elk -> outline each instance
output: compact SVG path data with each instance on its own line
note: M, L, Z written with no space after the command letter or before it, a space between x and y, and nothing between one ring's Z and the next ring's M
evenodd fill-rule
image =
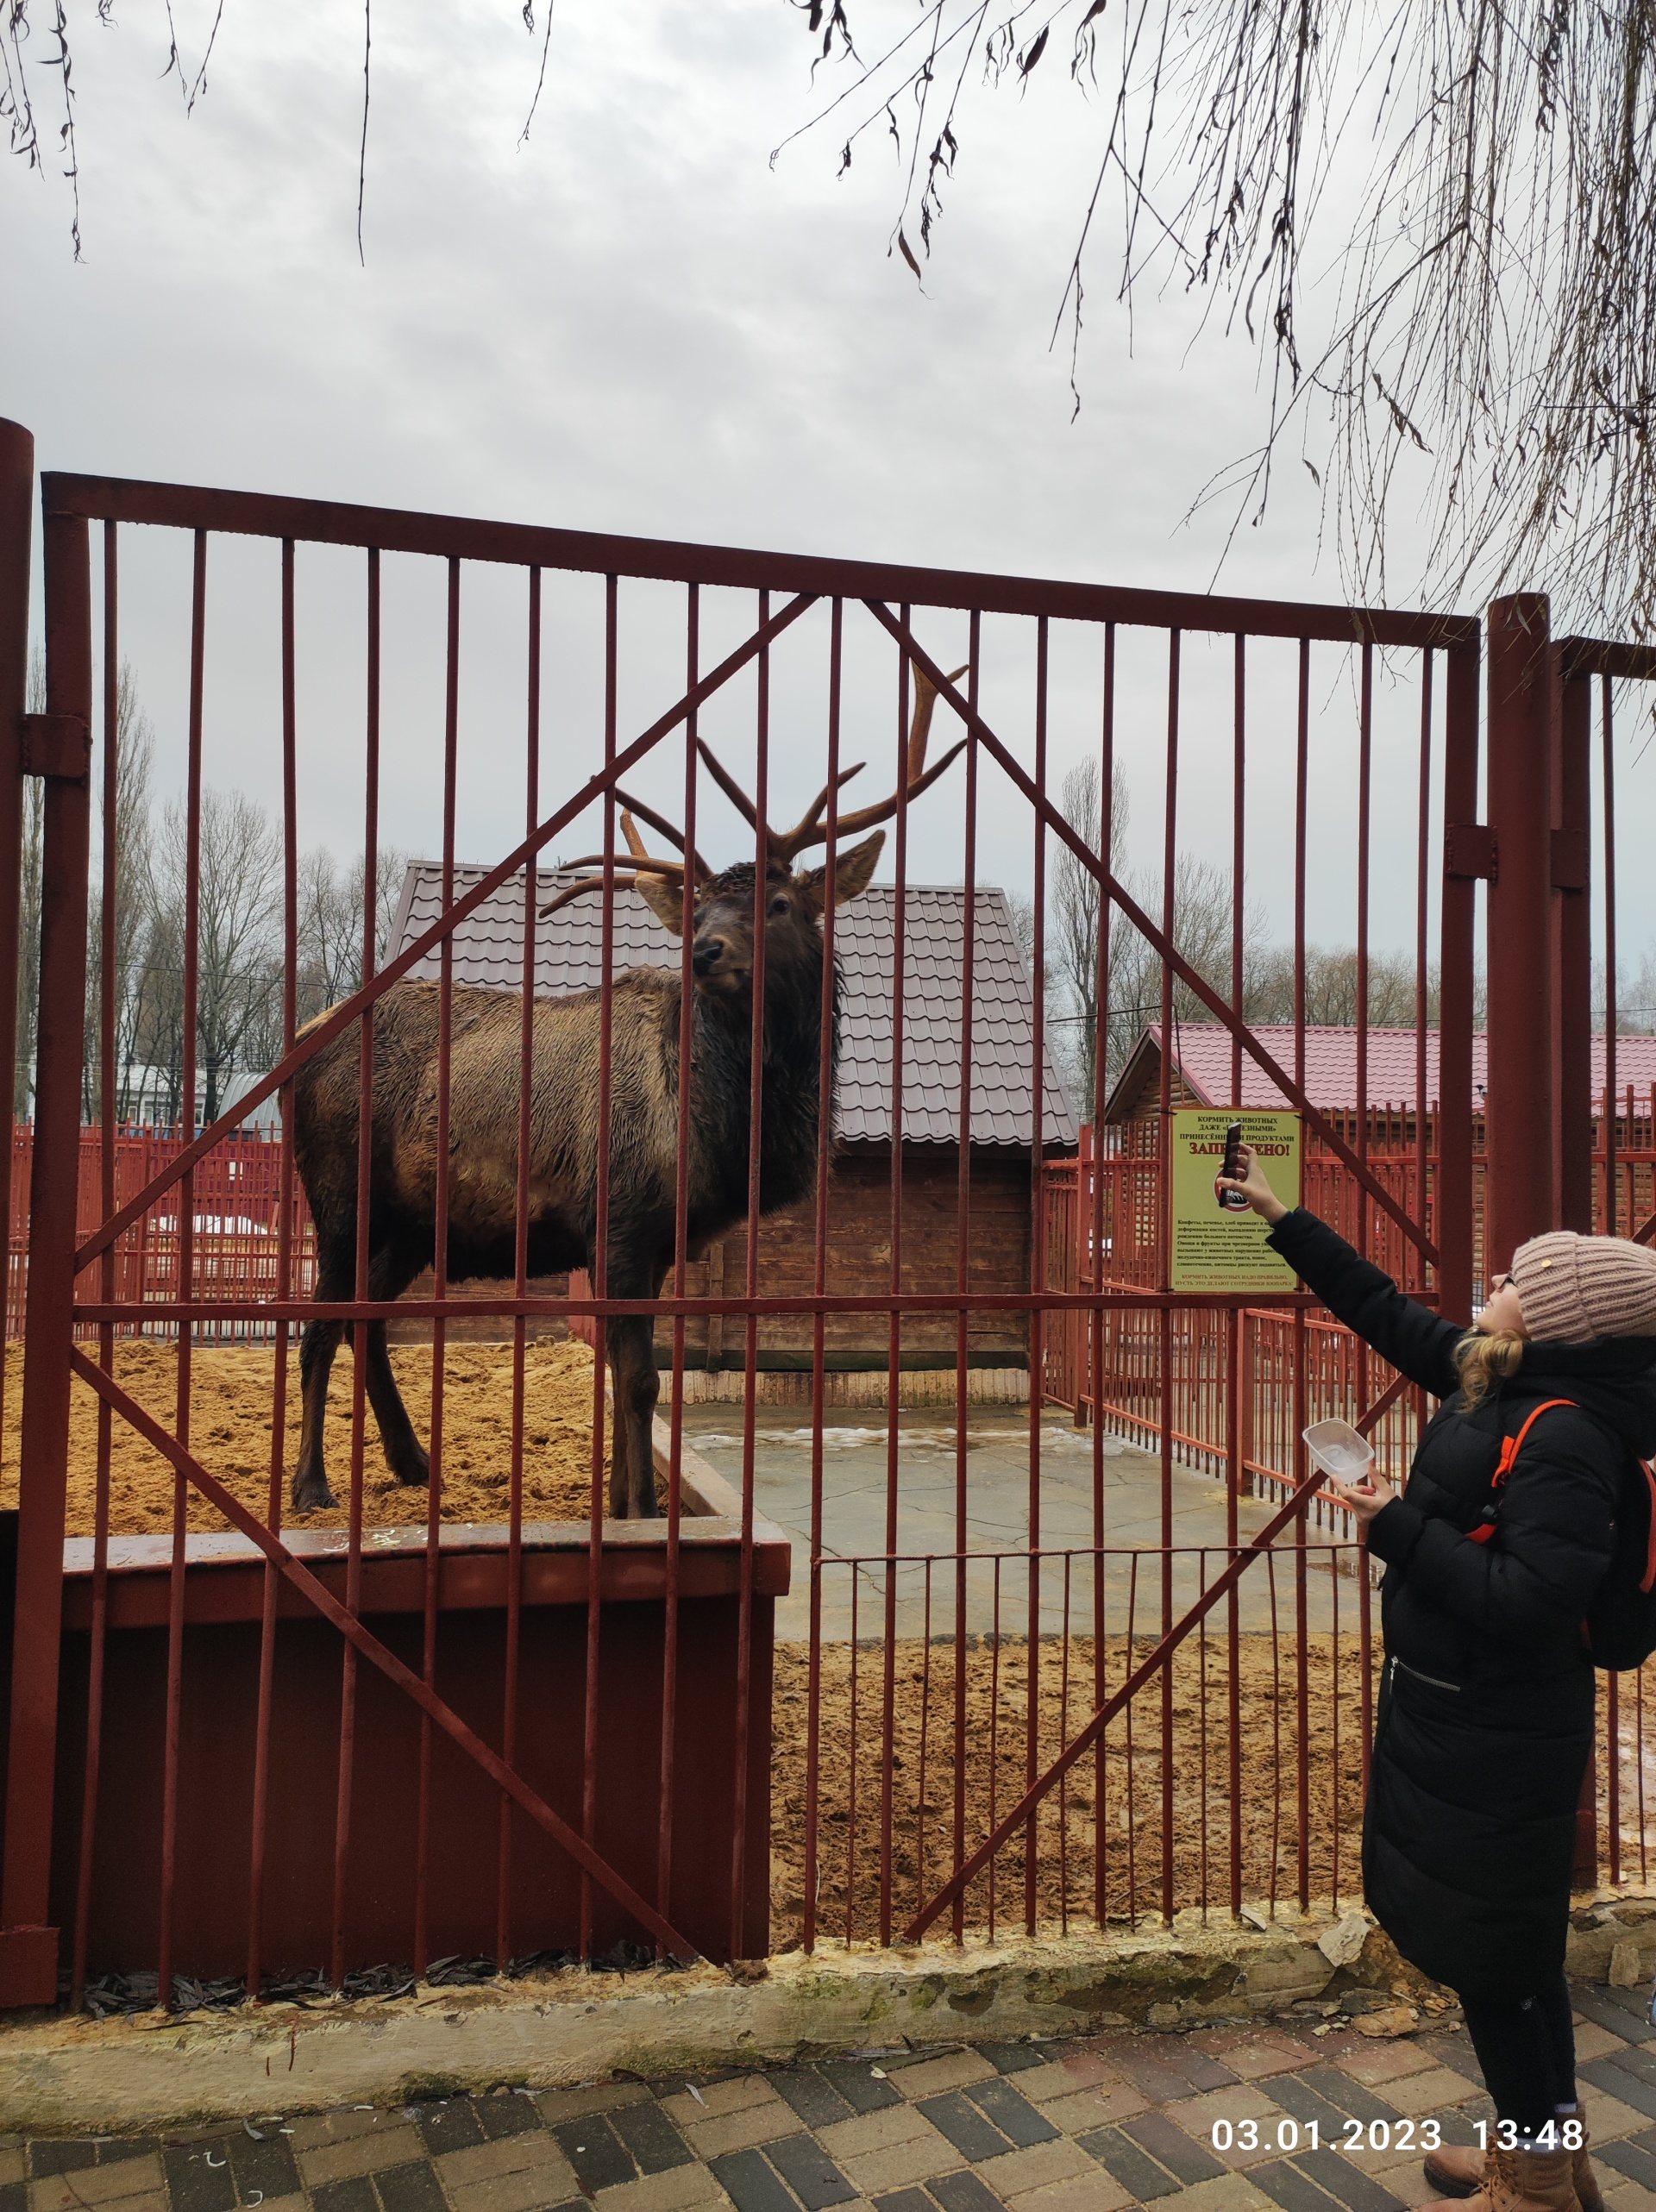
M681 972L643 966L611 981L610 1172L604 1279L596 1267L601 988L534 1002L530 1049L529 1274L586 1268L600 1296L656 1299L675 1256ZM694 1258L748 1213L756 869L750 861L713 874L668 821L621 793L631 874L610 873L614 886L635 887L669 931L693 931L687 1250ZM764 1215L795 1204L812 1187L819 1144L825 867L795 871L798 855L828 839L829 785L791 831L765 830L762 1056L758 1206ZM440 995L436 983L405 979L389 987L373 1006L367 1297L395 1300L435 1258L436 1225ZM448 1270L449 1281L506 1277L515 1271L523 1005L518 993L456 987L451 991ZM316 1225L318 1301L346 1301L355 1294L361 1041L353 1024L306 1061L293 1080L293 1152ZM611 1317L605 1331L614 1406L609 1509L618 1519L657 1513L650 1431L659 1388L649 1317ZM963 748L964 739L928 770L924 761L936 692L919 677L900 791L834 824L835 838L875 832L836 856L837 903L867 889L884 843L878 824L932 786ZM333 1505L323 1459L323 1426L330 1369L345 1324L317 1317L306 1324L301 1344L302 1421L292 1503L300 1512ZM409 1486L429 1483L429 1455L415 1434L389 1363L383 1321L367 1329L365 1387L392 1474ZM568 864L581 873L542 910L543 916L604 882L601 855ZM710 773L756 831L756 809L699 739ZM684 860L651 857L638 837L637 815L681 848ZM831 1069L837 1052L839 975L834 974Z

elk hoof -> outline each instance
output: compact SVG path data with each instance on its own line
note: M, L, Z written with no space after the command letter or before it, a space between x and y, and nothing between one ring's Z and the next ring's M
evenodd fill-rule
M428 1452L411 1439L410 1444L392 1458L388 1454L387 1463L394 1477L400 1484L410 1487L429 1488L430 1480L430 1459Z
M299 1513L334 1508L337 1502L324 1477L305 1477L295 1483L292 1501L292 1510Z

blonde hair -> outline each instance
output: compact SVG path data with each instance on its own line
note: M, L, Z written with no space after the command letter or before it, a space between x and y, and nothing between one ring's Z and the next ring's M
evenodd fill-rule
M1466 1411L1470 1411L1481 1405L1496 1383L1509 1380L1519 1371L1527 1339L1517 1332L1482 1332L1474 1329L1467 1332L1458 1343L1454 1354Z

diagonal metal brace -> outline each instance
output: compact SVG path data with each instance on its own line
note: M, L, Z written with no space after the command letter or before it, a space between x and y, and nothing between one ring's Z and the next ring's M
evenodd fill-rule
M695 1963L701 1954L651 1906L417 1674L392 1653L288 1551L280 1539L88 1357L77 1348L71 1354L72 1369L236 1527L261 1550L271 1564L366 1658L407 1695L517 1805L662 1945L668 1954L687 1964Z

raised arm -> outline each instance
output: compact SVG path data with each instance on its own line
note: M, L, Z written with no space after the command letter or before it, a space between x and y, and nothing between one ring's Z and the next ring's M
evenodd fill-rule
M1403 1294L1383 1270L1361 1257L1343 1238L1308 1211L1300 1208L1284 1213L1269 1238L1271 1244L1340 1321L1394 1367L1435 1396L1445 1397L1458 1387L1454 1350L1465 1328Z
M1458 1387L1453 1350L1465 1329L1401 1293L1390 1277L1359 1256L1345 1240L1305 1208L1288 1209L1273 1194L1250 1148L1242 1147L1247 1172L1234 1183L1247 1197L1253 1210L1271 1225L1270 1244L1340 1321L1414 1382L1441 1398Z

